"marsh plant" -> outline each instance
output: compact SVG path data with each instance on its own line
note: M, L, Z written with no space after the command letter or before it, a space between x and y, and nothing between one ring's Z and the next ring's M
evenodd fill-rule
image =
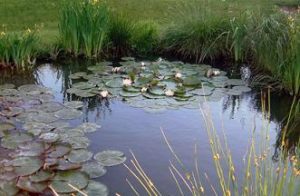
M109 30L108 34L109 42L109 47L112 51L114 57L115 56L129 55L132 49L131 46L131 41L133 36L133 32L135 27L133 22L127 17L123 15L117 14L112 14L110 18Z
M174 53L182 57L189 59L193 59L198 63L208 58L213 59L220 56L224 54L226 49L226 36L230 26L229 20L226 20L227 17L221 17L214 14L211 9L206 9L205 4L203 5L196 4L190 3L182 2L170 10L172 17L178 20L168 27L164 33L163 44L165 51L169 52Z
M106 39L108 30L109 18L108 9L105 3L101 1L96 1L84 0L83 2L75 1L68 1L63 7L60 14L59 25L60 39L64 49L68 52L76 56L82 54L88 58L95 57L101 53L105 44Z
M300 174L299 165L299 145L294 148L293 152L285 150L286 141L284 136L280 143L281 150L275 163L272 159L272 150L269 133L270 121L270 101L263 100L267 95L262 96L262 106L263 110L262 119L263 125L261 130L259 130L259 137L256 136L257 133L256 126L253 126L252 135L247 152L242 160L244 165L242 170L236 169L236 165L233 160L233 156L227 142L225 132L221 138L215 127L212 115L208 107L201 109L201 112L207 132L215 170L217 177L217 181L212 182L207 174L199 169L199 162L197 154L197 149L195 146L195 170L192 171L185 165L168 140L164 131L162 129L162 134L170 151L174 158L169 167L169 171L178 191L178 195L209 195L209 194L230 196L231 195L246 195L244 196L261 195L265 196L272 195L299 195L300 191L299 186L299 178ZM133 159L131 160L132 166L126 165L125 166L141 186L142 189L149 195L162 195L160 187L155 184L141 166L136 157L132 153ZM141 190L136 187L127 179L128 184L136 195L139 195ZM291 110L292 114L294 109L295 104ZM208 186L203 185L208 181Z
M39 38L38 37L35 31L28 29L26 31L19 33L17 33L1 32L0 37L0 65L4 66L13 65L21 69L27 68L26 67L26 66L35 64L35 60L37 56L37 47Z

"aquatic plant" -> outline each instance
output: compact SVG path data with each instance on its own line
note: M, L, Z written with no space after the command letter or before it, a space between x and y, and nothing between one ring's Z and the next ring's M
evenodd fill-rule
M110 193L105 184L91 180L102 176L107 173L106 167L109 167L121 164L126 161L125 153L114 150L104 150L94 155L87 149L91 141L85 135L96 131L102 127L94 123L83 123L73 128L69 120L78 119L83 113L78 109L84 106L82 101L70 101L63 104L54 102L53 92L49 89L41 86L32 84L20 86L16 89L14 84L5 84L0 86L0 94L1 98L0 107L0 149L5 151L0 162L0 195L33 194L47 194L51 195L80 193L84 195L95 195L95 193L106 196Z
M13 65L20 69L23 69L27 67L25 66L30 66L35 64L35 62L37 55L37 50L38 40L39 40L35 31L30 29L27 29L27 30L21 33L17 33L3 32L0 33L0 65L4 66Z
M68 52L73 54L76 56L82 54L89 58L93 57L97 57L102 51L105 44L106 39L108 30L109 19L109 15L107 6L104 2L96 1L84 0L83 2L75 1L68 1L63 7L60 14L59 24L60 40L64 49Z
M188 108L198 108L199 103L203 103L205 99L217 101L228 95L238 96L251 90L242 79L230 79L226 76L226 72L221 71L208 65L189 64L185 64L181 62L170 62L165 60L161 60L152 62L137 62L131 57L122 57L121 67L118 67L119 72L112 71L111 62L102 62L97 65L88 67L88 71L74 73L68 76L72 80L72 84L66 92L80 98L89 97L95 97L99 96L105 99L109 94L112 97L118 97L125 101L130 105L134 107L144 108L147 112L160 112L168 108L172 108L176 109L180 106ZM208 77L206 75L207 70L212 70L214 74Z

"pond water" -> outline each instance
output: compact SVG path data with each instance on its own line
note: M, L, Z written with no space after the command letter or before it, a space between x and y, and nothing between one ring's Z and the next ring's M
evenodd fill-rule
M172 146L187 168L193 170L195 158L199 160L199 167L204 187L208 187L213 182L218 181L215 171L208 138L200 108L205 106L211 113L217 131L220 135L225 134L238 172L243 168L243 158L246 153L255 126L255 136L260 137L263 124L262 120L261 101L260 92L255 90L238 95L225 95L217 99L207 99L206 102L193 103L193 107L182 105L176 105L176 107L164 107L156 103L151 103L154 109L146 109L135 105L136 100L131 101L121 97L104 99L94 97L81 99L77 96L70 95L66 91L73 85L69 75L81 71L86 71L86 67L80 63L72 62L73 63L49 64L41 64L34 73L12 74L2 74L1 83L12 83L17 85L37 83L53 90L56 101L61 103L74 100L83 100L84 105L82 109L83 115L75 120L70 121L74 126L86 122L95 123L102 126L99 131L87 134L91 142L88 149L94 153L105 150L118 150L124 152L127 158L126 164L131 166L130 161L132 157L129 151L132 151L146 172L164 195L178 195L175 183L169 171L170 162L175 160L164 140L161 130L163 130ZM95 180L106 184L111 196L117 193L121 195L133 195L132 191L126 181L127 178L135 187L139 187L134 178L123 165L107 168L107 174ZM280 134L280 122L288 112L289 99L273 95L271 103L270 142L274 146ZM210 182L205 178L204 173L209 176ZM197 155L195 155L195 144L197 148ZM242 172L236 178L243 177ZM208 195L213 192L207 190Z

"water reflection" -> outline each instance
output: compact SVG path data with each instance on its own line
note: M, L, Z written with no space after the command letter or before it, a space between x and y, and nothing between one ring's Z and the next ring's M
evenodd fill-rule
M86 65L93 65L93 61L83 63L74 61L61 64L46 64L42 65L35 71L21 74L13 73L8 73L1 75L0 83L6 83L10 82L19 85L29 83L38 83L48 87L52 88L55 93L55 99L60 102L80 100L84 102L82 122L95 122L102 125L102 130L92 135L92 142L91 150L96 151L100 149L111 148L125 150L132 149L141 160L141 164L147 169L151 170L153 177L156 182L164 187L166 192L170 194L174 193L172 182L167 174L161 174L166 171L171 156L163 141L159 128L164 127L170 140L174 145L178 154L182 155L182 158L187 165L193 165L193 153L194 143L198 143L201 161L200 168L213 176L214 171L207 138L200 115L199 110L191 110L183 109L168 111L161 114L152 114L146 113L142 110L130 107L125 103L118 100L108 100L97 97L81 99L73 95L67 94L66 90L71 87L72 82L69 78L70 74L80 71L86 71ZM215 114L214 119L216 123L216 129L222 129L222 120L224 120L224 125L229 142L231 148L235 157L243 157L248 146L253 119L259 123L262 118L262 112L260 92L252 92L237 96L229 96L225 97L220 101L211 103L212 112ZM274 157L278 154L281 139L283 134L280 130L289 111L290 99L281 97L276 95L272 95L270 104L271 106L271 117L270 115L271 126L272 142L275 146ZM129 174L122 168L112 168L109 176L104 176L103 181L107 182L112 192L118 192L129 196L130 191L125 181ZM295 120L289 128L288 136L290 141L286 147L290 149L293 149L300 136L299 129L299 123ZM238 167L243 167L240 162ZM216 180L212 177L212 181Z

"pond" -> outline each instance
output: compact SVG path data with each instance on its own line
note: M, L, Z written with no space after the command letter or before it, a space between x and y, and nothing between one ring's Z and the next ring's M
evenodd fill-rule
M217 133L221 135L225 133L229 148L233 156L237 171L241 171L244 165L243 158L246 154L255 125L254 135L258 138L262 135L263 117L261 106L261 92L247 87L247 82L239 79L228 79L225 72L206 65L195 65L164 61L158 63L158 67L148 62L141 62L133 63L133 59L129 59L121 63L122 70L114 69L106 62L97 63L68 62L56 64L42 64L33 72L18 74L8 72L2 73L1 84L11 83L18 87L25 84L38 84L52 91L51 104L45 106L48 101L43 102L43 110L54 110L56 116L69 122L73 128L84 124L89 126L86 132L89 142L76 141L79 149L85 145L90 152L74 151L73 156L68 155L69 160L82 163L86 160L91 160L92 155L106 150L115 150L117 154L123 152L125 157L121 154L117 156L119 163L123 162L132 167L130 161L132 151L146 172L164 195L177 195L176 185L169 171L170 161L174 161L174 157L168 148L163 136L163 132L179 157L187 168L193 170L195 158L198 158L201 177L205 178L205 172L209 177L209 181L203 180L204 187L209 187L211 182L218 182L215 170L206 129L200 108L210 111ZM107 174L94 179L108 186L110 195L133 195L132 190L125 180L127 179L140 190L136 180L122 164L110 167L110 161L105 168ZM276 148L276 140L280 136L281 122L287 113L289 99L272 94L271 101L270 144ZM68 110L61 112L62 108L57 109L53 101L80 109ZM9 159L2 139L2 146L0 150L0 159ZM33 116L32 119L42 119L47 123L52 123L51 118L54 116ZM26 86L27 90L40 92L46 89L35 86ZM207 77L207 68L219 76ZM42 139L55 140L54 135L44 135ZM17 126L20 130L24 123L18 122ZM103 93L106 89L109 93L107 98ZM157 74L154 85L152 76ZM198 152L195 156L195 144ZM242 172L236 178L243 177ZM207 194L212 194L211 190L207 190ZM41 133L34 133L41 138ZM66 138L74 136L65 134ZM141 67L140 71L133 67ZM201 80L196 79L201 74ZM229 85L231 89L224 89ZM103 168L97 167L100 172ZM55 141L47 141L51 144ZM81 179L80 175L76 178Z

